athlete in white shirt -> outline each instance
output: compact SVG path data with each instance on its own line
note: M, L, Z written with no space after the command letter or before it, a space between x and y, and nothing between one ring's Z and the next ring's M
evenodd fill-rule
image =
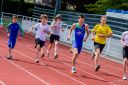
M57 59L58 57L58 44L60 37L60 32L65 30L62 29L62 26L61 15L59 14L57 15L56 16L53 20L53 23L52 21L50 32L51 30L50 40L50 44L47 51L47 57L49 57L49 52L54 42L55 42L55 46L54 55L54 59Z
M42 14L44 15L41 15L40 19L41 17L41 23L37 23L36 25L31 28L29 32L31 32L34 28L36 31L35 41L36 45L35 48L37 48L36 53L36 63L40 62L39 61L38 57L38 53L41 49L42 47L41 55L41 57L44 57L44 53L43 48L42 48L45 44L46 35L49 34L50 34L50 29L48 23L47 25L48 20L48 16L46 14Z
M126 67L127 69L128 61L128 31L127 31L123 32L123 33L121 37L121 42L123 49L122 53L123 51L123 79L126 80L127 80L127 73L126 75L127 72Z

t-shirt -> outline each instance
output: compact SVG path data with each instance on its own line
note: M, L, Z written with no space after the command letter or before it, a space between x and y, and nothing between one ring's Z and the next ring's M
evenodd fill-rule
M56 35L60 35L60 32L62 28L62 22L57 22L54 20L51 25L51 27L54 26L56 26L50 29L52 30L50 30L52 34Z
M36 28L36 38L38 38L43 41L45 41L46 37L46 33L47 34L46 32L49 32L50 32L49 28L50 29L48 24L37 23L34 27ZM45 31L46 31L45 33L44 31Z
M15 38L16 38L18 34L19 30L20 30L22 36L24 33L22 27L17 23L10 23L7 28L7 32L11 33L10 34L10 36L8 37Z
M92 32L96 32L95 38L94 42L96 42L100 44L105 44L106 42L106 37L101 37L97 35L100 34L104 34L106 36L109 34L113 33L112 32L111 28L106 24L103 26L100 25L102 24L99 24L95 25L95 26L92 30Z
M127 31L123 33L121 38L124 42L125 45L128 46L128 31Z

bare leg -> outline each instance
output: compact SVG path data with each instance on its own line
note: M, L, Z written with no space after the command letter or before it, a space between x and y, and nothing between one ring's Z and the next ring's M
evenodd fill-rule
M38 55L40 50L41 50L40 46L38 45L37 44L36 56L36 63L40 62L39 61Z
M123 63L123 79L126 80L127 79L126 76L126 72L127 62L127 58L124 58Z
M9 48L9 56L11 56L11 48Z
M73 50L73 54L72 63L72 73L76 73L76 67L75 66L76 60L78 57L78 51L75 47Z
M54 59L57 59L58 57L58 41L55 41L55 46L54 55Z
M100 53L100 49L98 49L100 48L96 49L95 54L94 65L98 65L98 61Z
M7 59L12 59L11 50L11 48L9 48L9 57L8 55Z
M44 56L44 47L42 47L41 52L41 58L45 57Z
M99 70L100 66L98 63L98 61L100 53L100 49L98 47L95 51L95 56L94 60L95 70L97 72Z
M53 44L51 42L49 46L48 45L47 55L45 56L49 57L49 52L51 49Z

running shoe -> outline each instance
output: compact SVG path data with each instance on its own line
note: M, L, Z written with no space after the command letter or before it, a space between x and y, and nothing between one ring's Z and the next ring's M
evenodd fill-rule
M125 75L123 75L123 80L127 80L127 76Z
M6 58L9 59L11 60L12 58L12 56L9 56L9 57Z
M37 59L34 61L37 63L39 63L39 60Z
M76 73L76 67L72 67L71 72L72 73Z
M100 65L96 65L95 68L95 72L96 72L100 69Z
M57 59L58 57L58 55L56 55L55 54L54 59Z

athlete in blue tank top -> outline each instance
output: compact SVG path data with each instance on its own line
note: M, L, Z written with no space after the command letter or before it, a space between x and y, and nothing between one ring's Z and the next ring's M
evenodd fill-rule
M89 26L86 24L84 24L85 19L83 15L80 15L78 18L78 23L74 23L71 27L69 31L68 38L69 41L71 36L72 30L74 30L74 34L72 44L72 46L73 50L72 48L73 52L72 65L72 67L71 73L76 73L76 69L75 64L77 58L81 51L83 43L83 41L86 41L89 35ZM84 39L84 37L86 33L86 37Z
M21 27L17 22L18 17L17 16L13 16L12 18L12 22L8 25L7 30L9 39L8 40L9 54L8 60L9 58L10 60L12 58L11 53L11 48L12 50L15 46L17 37L19 30L21 32L21 36L23 36L24 33L22 28Z
M75 27L74 31L75 29L74 33L74 37L72 46L73 48L77 48L78 50L78 55L80 53L83 43L85 32L85 25L84 23L81 27L79 24L79 23L74 24L76 25L76 29Z

